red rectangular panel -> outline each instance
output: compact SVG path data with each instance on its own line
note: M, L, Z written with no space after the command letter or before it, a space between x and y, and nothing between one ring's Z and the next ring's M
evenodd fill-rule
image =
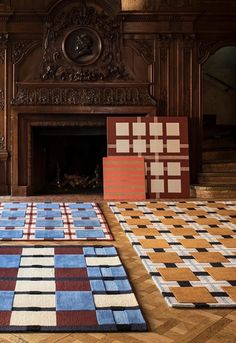
M112 156L103 158L103 175L104 197L105 200L145 200L145 180L144 161L144 157L126 156Z

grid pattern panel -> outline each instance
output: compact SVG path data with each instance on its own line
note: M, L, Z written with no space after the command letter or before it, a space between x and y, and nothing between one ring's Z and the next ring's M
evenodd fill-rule
M189 197L189 162L188 139L187 117L110 117L107 124L108 130L108 156L141 156L145 158L146 180L147 187L146 196L149 198L163 197L161 198L179 197Z

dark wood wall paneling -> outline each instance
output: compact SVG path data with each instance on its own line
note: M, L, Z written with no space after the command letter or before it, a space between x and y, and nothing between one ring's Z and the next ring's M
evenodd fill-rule
M104 31L100 32L105 43L105 49L115 50L119 44L121 54L113 55L113 63L119 70L112 70L117 76L105 75L102 81L92 77L92 67L97 72L104 72L106 66L99 60L89 67L90 75L87 81L81 73L76 79L69 80L75 76L75 71L63 78L65 74L57 72L52 78L53 71L47 70L48 56L56 46L45 47L47 25L61 9L80 3L67 0L60 1L48 0L41 1L23 0L5 0L0 3L0 170L0 194L26 194L31 187L30 169L27 163L31 149L23 139L27 136L34 119L42 113L46 120L49 116L65 113L86 113L89 117L103 113L105 116L112 112L120 115L133 114L156 114L160 116L189 116L190 160L191 183L197 183L197 174L201 167L201 66L218 48L228 45L236 45L236 4L234 0L151 0L126 1L91 0L85 2L92 5L100 13L100 8L104 8L106 13L120 21L118 43L110 42ZM23 165L18 157L23 156ZM62 63L62 69L69 64ZM52 76L43 78L43 74ZM81 96L82 92L84 95L83 102ZM119 11L120 6L124 11Z

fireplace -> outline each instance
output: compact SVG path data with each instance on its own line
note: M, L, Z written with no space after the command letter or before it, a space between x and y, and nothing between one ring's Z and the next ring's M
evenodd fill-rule
M106 156L107 152L106 133L106 126L78 126L72 127L68 126L64 127L37 127L32 129L32 181L34 188L34 193L45 194L65 193L94 194L102 193L103 180L102 179L102 158Z
M11 194L17 196L21 196L50 193L53 194L72 193L81 194L102 193L102 158L107 155L107 145L106 120L108 116L143 116L155 114L155 109L151 106L128 106L106 107L98 106L94 107L78 106L71 106L69 113L65 112L66 106L51 107L49 106L31 106L27 107L16 107L12 114L13 131L12 138L12 166L11 173L12 177Z

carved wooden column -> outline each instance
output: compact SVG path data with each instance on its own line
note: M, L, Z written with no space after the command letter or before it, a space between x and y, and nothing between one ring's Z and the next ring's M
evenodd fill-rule
M156 58L154 70L155 70L154 82L155 84L155 98L158 99L158 109L157 114L160 116L170 115L169 110L170 112L169 103L170 99L169 80L170 76L169 69L171 38L171 34L158 34L156 40Z
M201 163L201 146L202 142L201 135L201 124L200 101L200 67L198 59L197 41L194 34L183 34L178 39L178 91L179 99L177 109L178 116L179 115L187 116L189 120L189 134L190 156L191 183L193 184L197 183L197 177Z
M8 34L1 34L0 37L0 194L7 194L8 190L7 181L7 161L8 157L7 146L8 142L7 141L7 123L6 110L7 112L6 103L6 98L7 94L6 89L6 69L7 65L6 58L6 47L8 38Z

